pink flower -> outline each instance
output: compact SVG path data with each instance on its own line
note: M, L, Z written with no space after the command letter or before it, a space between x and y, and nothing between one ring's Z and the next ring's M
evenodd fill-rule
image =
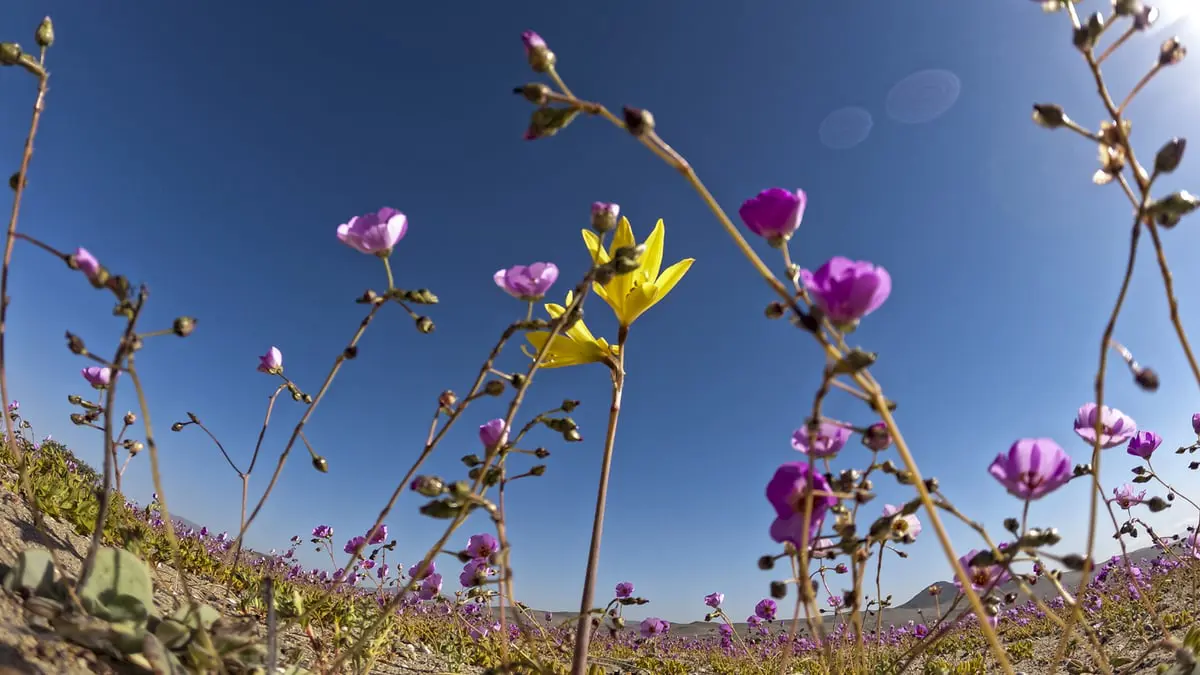
M99 285L102 267L96 258L86 249L81 247L76 249L74 256L78 268L88 279L94 285Z
M615 598L628 598L632 597L634 590L634 586L631 582L625 581L617 584L615 588Z
M1137 426L1134 420L1115 408L1105 406L1099 413L1101 428L1100 447L1106 449L1118 446L1130 440L1137 431ZM1074 424L1074 430L1085 442L1095 445L1096 441L1097 406L1094 402L1086 404L1079 409Z
M517 265L507 269L497 271L494 275L494 281L500 288L510 295L520 300L533 301L543 298L559 276L559 270L554 263L538 262L527 266L523 265Z
M283 367L281 351L277 347L272 346L265 355L259 357L260 363L257 369L260 372L271 374L277 374L281 372Z
M466 550L467 554L472 558L477 559L486 559L499 550L499 544L496 538L490 534L486 533L474 534L469 538Z
M648 639L669 633L670 627L669 622L656 617L649 617L641 622L640 627L640 632L643 637Z
M1071 480L1073 473L1070 456L1051 438L1031 438L1016 441L1007 452L999 454L988 468L989 473L1006 488L1008 492L1019 499L1034 500L1046 496Z
M382 543L388 539L388 529L386 524L381 524L378 529L374 530L369 539L369 543L373 545Z
M1121 508L1127 510L1136 505L1145 502L1146 490L1135 491L1135 488L1129 484L1125 484L1118 488L1114 488L1114 496L1113 501L1117 503Z
M376 212L350 218L350 222L340 225L337 229L337 236L340 241L363 253L386 256L405 235L407 230L407 216L393 208L385 207Z
M721 593L712 593L704 597L704 603L708 606L715 609L720 607L724 599L724 595Z
M908 542L915 540L922 530L922 525L918 518L914 515L906 515L894 518L892 522L891 529L893 536L897 539ZM885 504L882 514L884 517L893 516L901 511L901 508L890 504Z
M82 375L95 389L104 389L111 383L112 373L111 369L107 367L88 367L81 370Z
M479 437L484 446L489 449L496 448L506 440L506 430L504 420L498 418L489 421L479 427Z

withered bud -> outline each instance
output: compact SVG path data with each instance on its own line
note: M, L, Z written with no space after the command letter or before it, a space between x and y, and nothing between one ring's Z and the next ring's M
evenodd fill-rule
M626 129L634 136L639 138L654 131L655 127L655 121L653 115L648 111L643 109L633 108L627 106L623 108L623 118Z
M535 465L529 470L529 474L533 476L543 476L546 470L546 465Z
M787 584L781 581L772 581L770 584L770 596L775 599L782 599L786 597L787 593Z
M452 390L445 390L439 395L438 402L440 407L449 409L453 407L458 401L457 395Z
M1183 157L1186 146L1186 139L1182 138L1173 138L1160 148L1156 155L1154 165L1155 173L1168 174L1174 171L1180 164Z
M614 252L612 261L610 263L614 273L619 276L627 274L637 270L640 266L641 262L641 257L644 255L646 248L644 244L639 244L632 246L625 246L617 248Z
M53 25L51 19L47 16L41 22L35 32L35 42L41 47L47 48L53 45L55 37Z
M323 457L318 455L312 458L312 466L318 471L322 473L327 473L329 469L327 460Z
M1200 461L1197 461L1189 463L1188 468L1191 470L1195 470L1199 468L1200 468Z
M136 415L131 411L124 414L123 421L126 426L133 425L136 421Z
M551 453L547 449L539 447L533 451L534 456L540 459L544 459L550 456Z
M1135 475L1142 475L1145 471L1144 467L1140 466L1136 466L1131 469L1131 472Z
M19 65L23 51L18 43L4 42L0 44L0 65L6 66Z
M484 389L484 394L491 396L499 396L505 392L505 383L501 380L493 379L486 382Z
M937 492L940 486L937 477L931 477L924 480L925 488L930 492Z
M313 404L313 398L310 394L306 393L302 393L300 399L303 403L308 404Z
M415 321L417 330L423 334L431 334L435 329L435 325L432 319L426 316L418 316Z
M180 422L176 422L171 425L171 431L176 432L181 432L185 427L184 423Z
M433 476L418 476L413 481L410 487L423 496L428 497L436 497L442 494L445 490L444 482L440 478Z
M519 87L514 88L514 93L522 95L528 101L536 105L543 105L547 102L552 90L546 84L538 82L532 82Z
M1015 534L1019 530L1020 526L1019 522L1016 518L1010 517L1004 520L1003 524L1005 529L1010 532Z
M176 336L183 337L187 337L194 331L196 323L196 319L185 316L174 319L172 330Z
M783 303L776 301L768 304L764 310L764 314L767 318L772 320L781 318L787 309Z
M1073 477L1080 477L1092 474L1092 466L1087 463L1083 463L1075 466L1073 470Z
M358 347L355 345L348 345L343 351L343 358L346 360L352 360L356 358L358 354Z
M1160 385L1159 375L1153 369L1146 367L1140 367L1134 370L1134 375L1135 381L1140 388L1151 393L1157 391Z
M86 355L88 351L82 339L70 332L66 332L66 337L69 350L76 355Z
M1162 43L1158 59L1158 64L1163 67L1178 64L1186 57L1187 49L1177 37L1171 37Z
M761 570L772 570L775 564L775 557L770 555L762 555L757 561L757 567Z

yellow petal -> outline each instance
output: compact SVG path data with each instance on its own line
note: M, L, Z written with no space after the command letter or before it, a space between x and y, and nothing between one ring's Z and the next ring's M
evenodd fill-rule
M603 352L594 345L582 345L562 336L556 336L545 356L542 367L547 368L565 367L600 361L603 357ZM534 348L534 353L524 350L527 356L534 358L537 351L541 350L550 334L544 332L528 333L525 338Z
M603 264L609 261L608 253L601 246L600 237L595 233L589 230L582 230L582 236L595 264Z
M644 282L633 288L625 303L626 314L622 319L622 325L628 327L643 313L654 304L657 287L654 283Z
M620 220L609 249L610 257L618 248L636 245L636 240L629 221L626 217L622 216Z
M565 331L565 336L570 339L583 343L591 343L597 341L586 325L584 321L581 320L576 322L573 326ZM565 313L566 307L552 303L546 303L545 308L551 319L557 319ZM572 304L573 298L573 292L568 292L565 302L568 305Z
M695 259L684 259L666 269L654 284L647 284L645 289L635 289L634 296L640 295L646 298L635 300L631 298L626 302L632 304L645 305L640 307L639 315L652 307L668 295L675 286L685 275ZM631 320L637 318L636 314Z
M615 276L605 287L608 298L607 302L613 310L619 321L626 315L625 300L633 286L639 280L636 272ZM637 243L628 218L622 217L615 233L610 250L610 258L620 248L633 246Z
M642 257L640 266L637 272L645 282L654 282L660 273L663 255L665 232L662 219L659 219L651 233L644 242L646 249Z

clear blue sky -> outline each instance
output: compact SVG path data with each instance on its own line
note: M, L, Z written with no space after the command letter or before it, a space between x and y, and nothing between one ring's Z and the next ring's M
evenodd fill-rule
M524 5L372 3L337 9L334 3L54 3L58 41L49 58L53 86L30 180L21 228L64 249L85 245L113 270L151 284L148 329L187 313L201 320L191 339L154 339L140 357L162 446L167 490L175 512L220 530L237 526L238 481L201 433L169 434L168 424L194 410L244 463L249 454L273 381L255 371L258 355L278 344L290 376L314 391L362 315L352 298L382 281L378 263L336 242L334 228L351 216L389 204L409 214L410 230L393 259L401 286L431 288L441 297L435 334L422 337L400 311L384 312L314 418L308 435L333 468L320 476L299 449L249 541L258 548L278 547L322 522L334 526L340 540L365 529L417 453L437 392L466 387L497 333L523 309L493 286L494 269L548 259L564 268L561 293L587 263L579 232L593 200L619 201L640 237L665 218L668 261L694 256L696 265L672 295L637 323L628 352L629 388L618 443L600 575L600 590L631 579L652 613L679 622L702 617L702 595L720 590L738 619L749 613L773 577L753 565L771 546L763 487L778 463L798 459L787 439L808 412L820 370L820 354L799 331L761 318L769 293L678 176L608 125L583 119L553 140L521 141L530 110L510 89L531 79L518 34L536 28L558 54L561 71L578 93L611 104L645 106L731 211L765 186L804 187L810 206L793 252L808 267L838 253L886 265L895 280L893 296L854 337L882 355L875 372L899 406L898 417L920 462L964 508L995 527L1017 507L984 471L991 458L1021 436L1053 436L1083 462L1089 451L1070 431L1075 409L1090 398L1098 338L1117 287L1128 238L1128 208L1117 189L1091 186L1095 149L1077 138L1036 128L1028 119L1033 101L1056 101L1090 127L1101 113L1062 16L1044 16L1032 2L906 4L704 3ZM540 374L528 411L577 397L585 442L567 447L542 436L553 453L545 478L514 483L509 500L517 594L536 608L573 609L583 570L608 395L606 374L598 367ZM69 426L67 394L86 391L61 336L66 328L107 352L119 327L107 297L32 247L21 246L13 267L11 390L41 434L51 432L97 463L99 434ZM1170 450L1192 439L1188 418L1200 401L1170 327L1157 269L1146 247L1118 336L1164 378L1157 396L1137 391L1123 370L1114 368L1110 401L1167 438L1161 463L1186 487L1200 487ZM1196 135L1196 58L1166 73L1133 107L1135 141L1147 160L1168 137ZM926 68L950 70L961 84L955 104L929 123L902 124L889 117L886 101L894 84ZM33 91L32 77L0 70L0 154L15 168ZM1166 233L1187 326L1200 337L1200 274L1187 256L1200 246L1195 222ZM929 531L907 560L887 565L885 586L901 600L949 572ZM1035 507L1036 521L1064 529L1063 552L1080 544L1087 489L1075 484ZM421 501L409 492L389 521L403 563L415 561L443 526L415 514ZM861 106L875 121L861 143L841 150L820 142L825 116L847 106ZM449 438L429 469L460 476L459 456L478 450L474 428L502 410L489 400ZM1135 41L1107 67L1115 88L1130 87L1154 58L1161 35ZM45 5L26 3L0 8L3 38L28 45ZM300 409L284 404L252 484L258 493ZM1162 189L1197 188L1200 166L1193 154ZM142 501L152 492L144 456L130 469L130 493ZM1133 460L1113 449L1105 485L1124 483ZM599 335L615 333L607 308L593 302L588 322ZM830 413L868 423L864 409L835 397ZM922 90L902 101L918 112L945 92ZM881 480L878 507L910 494ZM978 544L963 527L949 525L961 552ZM1157 520L1169 525L1190 517L1181 504ZM838 466L862 465L865 452L851 448ZM1183 38L1200 36L1194 19L1175 26ZM456 543L488 525L478 518Z

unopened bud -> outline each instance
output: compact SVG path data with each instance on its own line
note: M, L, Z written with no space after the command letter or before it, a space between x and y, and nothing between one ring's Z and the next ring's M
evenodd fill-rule
M1015 518L1010 517L1005 519L1003 524L1005 529L1010 532L1015 533L1019 530L1020 526L1019 521Z
M1147 501L1146 504L1150 511L1156 513L1164 510L1170 507L1169 503L1161 497L1155 496Z
M355 345L348 345L343 351L343 355L342 355L345 360L352 360L356 358L358 354L358 347Z
M72 413L69 417L72 422L77 425L81 425L85 424L85 419L83 415L78 413Z
M134 413L130 411L125 414L123 420L124 424L128 426L134 424L136 421L136 417Z
M579 431L575 428L570 428L563 432L563 437L565 441L570 442L577 442L582 441L582 436Z
M184 423L180 422L176 422L170 426L173 432L181 432L185 427Z
M837 574L846 574L849 570L848 566L843 563L838 563L834 569Z
M20 189L21 185L21 172L16 172L11 175L9 179L9 187L15 191Z
M432 319L426 316L421 316L416 318L416 326L419 332L423 334L431 334L435 329L435 325Z
M534 465L529 471L530 475L535 476L540 476L544 475L547 467L544 465Z
M634 136L639 138L654 131L655 127L655 121L653 115L647 110L629 107L623 107L623 118L626 129Z
M526 376L522 374L518 373L513 373L510 380L513 387L519 389L523 388L527 384Z
M35 32L35 41L41 47L47 48L53 45L55 37L53 26L51 19L47 16L41 22Z
M577 400L564 399L560 407L563 412L569 413L575 410L579 406L581 402Z
M418 476L413 481L410 486L412 490L426 497L436 497L442 494L445 490L444 482L439 478L432 476Z
M87 349L82 339L75 335L67 331L66 336L69 350L76 355L87 355Z
M1160 381L1156 371L1150 368L1139 368L1134 371L1135 381L1139 387L1146 391L1151 392L1157 391L1160 385Z
M1158 64L1163 67L1178 64L1186 57L1187 49L1177 37L1171 37L1162 43L1158 59Z
M612 230L616 227L620 210L620 206L614 203L600 202L594 202L591 207L591 228L598 233L603 234Z
M1164 144L1157 153L1155 159L1154 168L1155 172L1162 174L1168 174L1174 171L1180 164L1183 157L1186 146L1186 139L1182 138L1174 138Z
M68 395L68 402L73 405L81 405L83 401L81 396L72 394L73 395Z
M1105 27L1105 22L1103 14L1096 12L1091 15L1086 22L1074 31L1073 38L1073 45L1081 51L1087 52L1094 48Z
M613 254L613 258L610 264L613 270L616 275L622 275L630 273L637 270L640 266L641 262L641 258L645 252L646 248L644 244L637 244L639 245L621 247L616 249Z
M772 581L770 584L770 596L775 599L782 599L786 597L787 593L787 584L781 581Z
M545 83L533 82L514 89L514 93L520 94L528 101L536 105L542 105L546 103L552 91Z
M469 454L461 458L462 463L468 467L474 467L478 466L483 463L481 459L477 455L473 454Z
M187 337L194 331L196 322L194 318L185 316L174 319L172 331L173 330L174 334L180 337Z
M769 570L773 569L775 562L775 557L770 555L765 555L758 558L757 565L760 570Z
M10 66L19 64L22 56L22 49L18 43L4 42L0 44L0 65L6 66Z
M314 456L312 459L312 466L321 473L327 473L329 469L327 460L321 456Z
M439 396L438 403L440 407L449 409L454 406L458 401L457 396L452 390L444 390Z
M1079 571L1083 569L1086 563L1086 559L1084 556L1077 554L1067 554L1061 560L1062 564L1069 569L1073 571Z
M1034 104L1033 109L1033 121L1040 126L1049 129L1055 129L1061 127L1070 122L1069 118L1065 113L1061 106L1054 104Z
M487 382L484 387L484 393L490 396L499 396L505 392L505 385L503 381L494 379Z
M134 441L127 446L130 456L136 456L140 451L144 449L144 444L139 441Z
M534 31L524 31L521 37L525 48L528 61L534 72L543 73L550 71L554 68L556 61L555 55L548 47L544 39Z

